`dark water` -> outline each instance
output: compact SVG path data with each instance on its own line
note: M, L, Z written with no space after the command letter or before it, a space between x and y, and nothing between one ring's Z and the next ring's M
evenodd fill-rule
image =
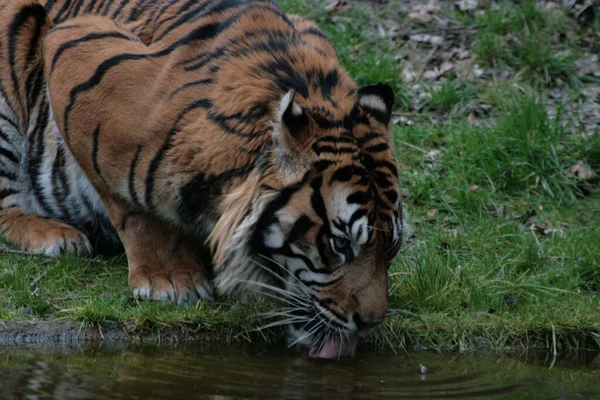
M258 398L308 399L312 398L353 399L600 399L600 353L580 353L561 356L556 359L542 354L529 354L517 359L491 354L433 354L424 352L396 354L359 348L357 356L336 361L312 360L302 354L280 348L267 348L263 346L232 346L215 343L145 346L87 346L79 348L0 347L0 399L223 399ZM420 363L428 367L425 374L420 373Z

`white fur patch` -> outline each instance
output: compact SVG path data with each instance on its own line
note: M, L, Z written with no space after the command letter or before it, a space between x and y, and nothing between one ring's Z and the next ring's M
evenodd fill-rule
M269 228L264 238L264 242L265 246L273 249L277 249L283 247L284 241L284 234L278 224L272 224Z
M353 224L351 233L353 237L357 241L359 245L363 245L367 242L368 238L368 218L365 216L358 220Z
M279 107L277 111L277 121L281 121L283 116L283 115L293 100L295 94L295 90L289 90L283 97L280 103ZM300 115L302 111L298 105L294 103L292 107L292 113L295 115ZM298 114L295 113L298 112Z
M264 271L260 266L255 264L256 260L255 261L249 253L251 236L256 224L267 206L277 194L275 192L262 196L252 202L250 214L246 216L236 229L228 243L222 244L227 246L227 251L223 265L218 266L214 280L214 286L220 294L236 298L241 301L246 301L256 296L247 282L260 281L264 280Z
M387 112L387 108L385 103L381 97L374 95L365 95L360 98L359 104L365 107L377 110L383 113Z

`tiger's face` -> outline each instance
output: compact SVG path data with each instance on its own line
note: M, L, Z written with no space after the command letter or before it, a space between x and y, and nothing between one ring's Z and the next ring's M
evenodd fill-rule
M389 123L394 94L386 84L359 89L354 108L342 121L325 121L326 116L295 101L292 93L282 101L280 132L275 132L273 165L293 183L284 186L277 197L269 203L258 222L253 241L258 262L270 270L280 288L273 291L283 297L287 307L281 314L287 326L290 344L301 344L310 348L310 355L317 357L334 357L355 352L357 334L380 324L386 315L388 303L388 269L406 234L400 197L397 166Z

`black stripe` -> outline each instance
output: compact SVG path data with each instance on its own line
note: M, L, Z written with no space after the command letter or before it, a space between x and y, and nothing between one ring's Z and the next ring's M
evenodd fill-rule
M365 149L365 151L370 152L379 152L386 151L390 149L388 144L384 142L381 143L376 145L370 146Z
M356 168L352 165L348 166L346 166L342 167L335 171L330 181L330 184L336 181L341 182L347 182L349 181L355 176L356 172Z
M178 20L166 28L155 40L156 43L161 40L172 31L185 24L202 18L208 15L214 15L225 11L229 9L236 8L246 5L250 5L240 12L235 14L236 18L244 12L246 12L251 9L263 9L285 17L283 13L275 9L256 4L257 3L265 2L272 4L271 0L223 0L213 5L208 1L199 3L198 7L186 13L181 13L193 5L198 4L198 0L188 0L183 6L179 8L178 13L180 16ZM206 8L212 5L209 9Z
M384 191L384 194L392 204L396 204L396 203L398 199L398 194L396 190L386 190L388 191Z
M33 71L28 77L26 84L27 104L28 109L31 110L38 99L40 101L40 97L44 97L45 95L43 91L43 84L44 80L43 69L40 65L39 67L36 66Z
M69 14L73 16L77 16L79 13L80 9L85 2L85 0L73 0L76 1L76 4L72 11Z
M178 212L181 219L186 223L196 225L195 222L201 217L202 213L212 209L212 205L219 195L221 195L223 186L232 179L247 175L254 167L254 163L249 164L214 175L207 175L203 173L199 173L185 185L181 188L180 193L181 201L178 208Z
M118 18L125 7L129 2L129 0L123 0L118 7L111 16L111 19L116 19ZM107 14L102 14L105 15ZM112 4L112 1L111 2Z
M340 154L353 154L359 151L358 150L357 148L349 147L343 147L323 146L319 146L315 144L315 145L311 146L313 147L313 151L318 155L325 153Z
M237 14L221 24L209 24L198 27L168 47L155 53L145 54L134 54L128 53L116 55L102 62L97 68L93 76L88 80L74 87L70 92L70 100L64 111L64 130L63 134L67 141L69 137L68 128L68 122L70 113L76 101L79 94L91 90L99 84L106 73L111 69L126 61L146 59L158 58L168 55L181 46L188 45L197 40L204 40L208 38L213 37L229 27L232 23L236 21Z
M327 41L329 41L328 37L321 31L320 30L313 27L302 30L300 33L304 35L304 34L309 35L316 36Z
M101 0L97 8L94 12L96 15L100 14L101 9L103 8L106 2L106 0Z
M358 191L360 192L355 192L349 195L348 196L346 200L349 204L355 204L364 205L368 203L372 200L372 197L369 192L365 191L366 192L362 192Z
M44 102L40 105L40 109L37 120L35 123L35 127L29 138L29 147L30 155L28 158L27 174L28 174L33 191L34 196L45 213L49 213L50 207L44 195L43 190L39 182L39 176L45 151L45 142L44 131L48 123L49 115L49 108L48 103Z
M361 208L354 212L347 224L349 227L349 231L352 231L353 226L355 222L363 217L368 214L367 210ZM357 235L360 236L360 235L361 234Z
M285 188L281 191L277 197L268 204L255 225L251 235L250 246L252 254L260 254L268 250L264 246L263 232L275 221L275 216L276 212L286 206L289 202L294 193L296 193L304 182L300 184Z
M66 201L69 195L69 188L68 181L65 170L65 166L66 162L65 157L65 151L62 145L59 144L56 151L56 155L53 163L51 176L52 182L52 191L54 199L54 203L58 205L63 217L70 216L70 213L66 206Z
M133 202L136 207L141 208L142 206L139 200L135 187L135 171L137 167L139 161L139 157L143 146L139 145L137 150L132 160L130 167L128 181L128 185L130 196Z
M53 20L54 20L55 23L59 23L62 22L62 18L65 13L69 10L69 8L72 4L72 2L70 1L61 0L63 1L63 5L56 15Z
M317 247L323 263L328 264L328 259L326 251L327 239L331 232L330 224L325 203L321 193L321 189L323 181L323 178L319 176L310 183L313 191L311 195L311 204L313 209L322 222L321 226L317 235Z
M17 124L9 117L5 115L0 112L0 120L7 122L10 125L18 132L19 132L19 128ZM8 139L4 139L7 141L8 143ZM9 99L5 98L6 101Z
M5 198L18 193L18 191L14 189L10 188L5 188L1 190L0 191L0 200L4 200Z
M21 104L19 79L17 75L16 64L17 42L19 38L21 27L27 23L30 17L34 17L36 21L36 27L30 39L30 46L37 45L41 32L41 26L45 21L46 13L43 7L38 4L32 4L21 9L15 16L9 26L8 33L8 65L10 69L10 75L17 100ZM29 47L27 58L23 61L31 60L37 48ZM20 73L23 71L17 71Z
M82 43L109 38L116 38L128 40L132 39L128 36L119 32L110 31L110 32L92 33L74 40L69 41L61 44L56 51L52 59L51 65L49 71L49 75L51 75L54 69L56 64L61 56L65 51L78 45Z
M359 138L358 137L358 141L359 145L363 146L365 144L377 138L383 137L382 136L382 135L376 132L370 132Z
M108 185L103 176L101 172L98 160L99 146L100 125L98 125L94 131L93 136L93 143L92 156L93 166L96 173L107 187Z
M308 216L303 215L296 220L289 233L287 239L288 243L292 243L298 240L303 238L304 236L310 229L316 225Z
M19 158L14 153L7 149L0 147L0 156L1 156L16 164L20 163L19 162Z
M146 183L145 202L147 207L153 208L153 198L152 200L154 185L155 175L165 155L165 153L171 149L173 145L173 138L178 132L179 124L188 113L199 108L207 108L211 106L211 102L207 99L199 99L190 104L179 114L171 128L164 143L153 158L149 166L146 177Z
M200 79L202 80L191 81L193 82L188 82L174 90L169 96L169 100L170 100L174 97L180 92L188 88L195 86L203 85L212 83L214 81L211 79Z
M8 171L0 169L0 178L3 178L11 181L15 181L18 179L18 175L15 173Z
M91 12L94 7L96 3L96 0L87 0L88 2L88 4L84 11L84 14L88 14L91 13Z
M338 282L343 278L343 275L329 281L325 282L321 282L309 280L305 280L301 278L301 272L309 272L304 269L298 269L294 274L297 279L301 281L304 285L309 286L313 286L322 288L333 285ZM315 272L319 274L328 274L328 272L318 270L314 271L311 270L311 272Z

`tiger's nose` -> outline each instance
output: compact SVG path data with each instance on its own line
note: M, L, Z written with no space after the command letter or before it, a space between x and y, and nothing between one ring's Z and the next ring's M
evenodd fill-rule
M359 313L354 313L353 318L358 330L365 330L370 329L379 325L384 321L384 317L380 317L373 315L365 315L361 316Z

